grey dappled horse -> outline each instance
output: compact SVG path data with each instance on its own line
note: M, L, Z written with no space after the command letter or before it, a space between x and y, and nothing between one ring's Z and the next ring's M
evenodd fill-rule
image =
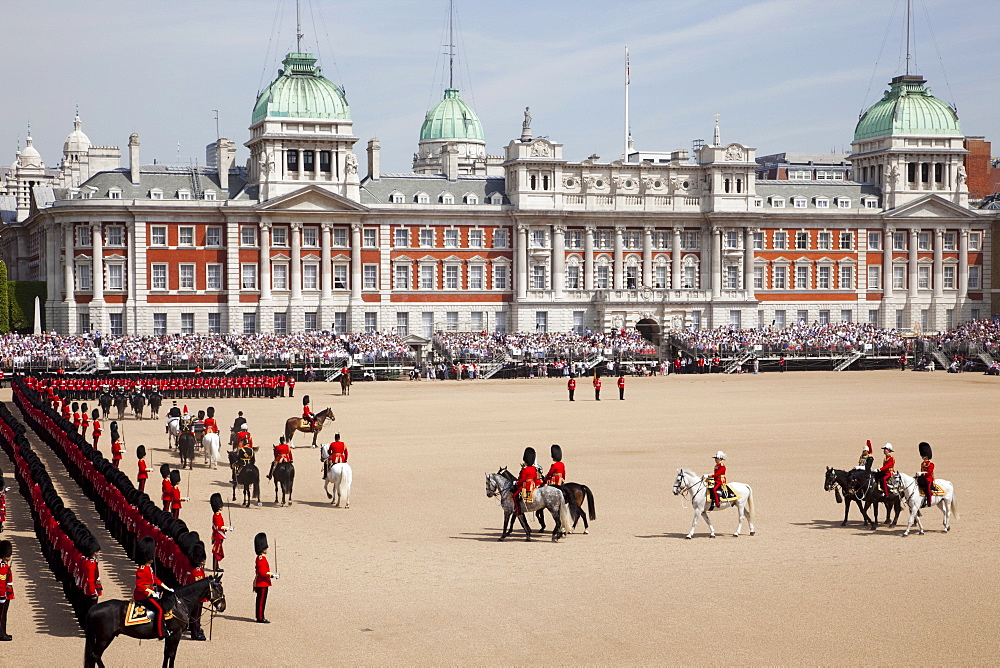
M535 489L532 503L522 503L525 514L546 508L552 514L555 524L552 534L552 540L557 541L567 534L572 520L562 491L556 486L543 486ZM511 495L513 484L501 474L492 474L486 473L486 497L498 496L504 512L504 525L500 541L512 532L515 515L519 519L526 534L526 540L531 540L531 530L523 513L515 513L514 501Z

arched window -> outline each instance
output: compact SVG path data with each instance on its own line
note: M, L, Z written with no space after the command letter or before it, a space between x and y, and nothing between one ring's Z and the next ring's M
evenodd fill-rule
M724 179L724 192L726 193L730 193L731 187L731 182L729 178Z

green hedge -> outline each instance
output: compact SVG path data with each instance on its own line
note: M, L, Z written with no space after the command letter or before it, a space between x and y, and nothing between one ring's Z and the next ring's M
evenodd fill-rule
M42 310L42 330L45 331L45 324L44 303L47 297L47 290L45 281L8 281L6 289L0 297L0 326L3 326L3 313L8 314L8 325L11 330L29 334L33 332L34 324L34 301L37 296ZM3 309L3 300L7 300L7 308Z
M8 275L6 264L0 259L0 334L5 334L10 332L10 318L8 288L9 284L7 279Z

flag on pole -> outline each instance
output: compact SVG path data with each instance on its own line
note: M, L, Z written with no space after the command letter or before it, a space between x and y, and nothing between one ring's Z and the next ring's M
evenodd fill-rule
M626 58L626 85L630 85L630 68L628 48L626 44L625 52Z

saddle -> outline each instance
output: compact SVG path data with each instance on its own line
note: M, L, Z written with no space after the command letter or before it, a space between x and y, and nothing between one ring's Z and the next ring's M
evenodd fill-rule
M933 482L932 495L935 496L941 496L946 495L947 492L936 483L938 482ZM926 497L925 488L923 484L918 485L920 497Z
M519 493L520 499L526 504L534 502L533 501L534 494L536 490L536 484L532 481L528 481Z
M309 432L311 433L314 429L313 427L313 423L310 423L306 418L300 418L299 429L300 431Z
M719 491L719 499L720 503L730 502L734 503L741 498L727 483L723 483ZM712 500L712 488L706 488L706 502L710 504Z
M156 609L151 606L147 606L140 602L134 601L130 601L126 610L124 626L134 626L151 623L155 620ZM165 614L164 623L174 618L173 611L168 609Z

